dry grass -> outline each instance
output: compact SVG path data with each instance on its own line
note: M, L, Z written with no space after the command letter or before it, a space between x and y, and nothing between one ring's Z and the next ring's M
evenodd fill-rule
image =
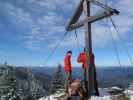
M124 94L119 94L121 95L115 95L110 98L113 100L130 100L128 96Z

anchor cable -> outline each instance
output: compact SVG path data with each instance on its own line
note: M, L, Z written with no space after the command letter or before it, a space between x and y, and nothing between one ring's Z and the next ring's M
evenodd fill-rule
M122 43L123 41L123 40L120 35L118 27L117 27L112 18L113 17L109 17L112 24L116 32L118 37L121 41ZM132 66L133 64L133 60L128 50L124 44L123 42L123 45L122 45L125 52L126 52L130 62L131 62Z
M60 45L61 45L62 41L64 41L64 40L67 35L68 31L66 31L61 39L55 46L52 50L51 52L47 57L44 63L45 66L55 52Z
M114 38L113 33L111 29L109 24L108 23L108 18L107 20L107 27L108 27L111 34L112 44L113 42L114 49L116 53L116 57L118 61L120 67L122 67L122 66L119 53L118 50L116 42Z
M76 28L74 34L75 32L75 39L77 46L78 53L80 51L79 48L80 48L80 44L77 32Z

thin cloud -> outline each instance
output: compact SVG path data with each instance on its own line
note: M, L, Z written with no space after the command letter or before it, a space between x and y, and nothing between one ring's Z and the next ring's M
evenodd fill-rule
M5 7L3 8L7 9L10 19L11 23L20 28L20 30L24 30L24 32L20 35L22 40L23 40L24 47L25 47L32 50L47 49L54 47L56 45L56 41L59 41L60 37L62 37L65 31L65 25L67 21L72 14L72 10L73 12L78 2L74 0L75 1L69 0L64 0L60 2L60 0L38 0L40 1L34 0L28 0L26 1L22 1L17 3L25 3L26 8L25 9L21 7L16 6L10 3L4 3ZM113 6L119 9L122 14L118 16L114 17L114 20L121 30L120 29L120 34L122 37L126 36L127 32L132 29L133 24L132 17L132 10L130 9L133 9L131 0L120 0L122 1L117 1L117 3ZM94 23L92 28L93 38L94 43L95 47L105 47L109 42L111 38L107 31L107 27L104 25L98 23L104 23L101 21L97 23ZM63 46L69 46L76 45L75 39L74 35L70 37L67 37L65 41L61 44L63 49ZM84 31L80 31L78 32L82 34L78 34L80 42L80 45L83 46L84 44L83 37L84 39ZM35 12L35 14L34 15L32 11L41 11L45 12L40 15L40 12ZM118 40L117 36L116 36L115 32L113 32L115 39ZM123 15L127 13L128 11L128 15ZM69 15L67 15L67 12L69 12ZM110 29L113 29L112 25ZM111 6L111 4L113 3L109 2ZM31 11L31 6L33 7ZM61 10L63 14L60 12Z

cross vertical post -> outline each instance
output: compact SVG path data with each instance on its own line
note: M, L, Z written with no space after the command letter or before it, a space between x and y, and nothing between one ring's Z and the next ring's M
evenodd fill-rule
M92 51L92 45L91 30L91 23L87 22L83 25L85 25L85 46L87 54L87 60L88 68L85 75L86 75L86 78L85 87L87 90L87 96L89 97L94 94L94 67L95 66L91 65L90 60L90 54ZM84 0L83 6L83 10L85 14L86 17L90 17L90 2L88 0Z

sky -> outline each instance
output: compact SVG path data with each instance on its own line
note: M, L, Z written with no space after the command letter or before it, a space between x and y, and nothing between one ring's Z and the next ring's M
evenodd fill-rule
M81 66L76 61L78 54L83 51L84 45L84 31L85 33L84 27L77 29L78 38L79 44L76 39L74 31L70 32L64 37L65 30L65 26L72 15L76 7L80 0L0 0L0 63L4 63L5 61L9 64L19 66L54 66L59 63L63 64L64 57L67 50L73 50L72 61L72 66ZM128 58L126 51L128 50L129 54L133 57L133 52L132 54L133 46L133 29L132 31L133 23L133 0L98 0L101 2L106 3L112 7L117 9L120 11L120 15L116 16L117 15L111 16L117 26L119 30L120 39L109 20L107 23L107 19L100 20L92 24L92 37L93 51L95 55L95 62L97 66L117 66L119 65L114 47L117 47L121 62L122 65L132 65ZM104 11L105 10L92 4L91 3L91 13L92 15L98 12ZM51 56L51 53L55 47L59 42L61 42L55 52ZM109 26L113 34L113 38L115 41L115 45L114 45L111 37L111 33L109 28ZM82 14L80 20L84 18L84 14Z

